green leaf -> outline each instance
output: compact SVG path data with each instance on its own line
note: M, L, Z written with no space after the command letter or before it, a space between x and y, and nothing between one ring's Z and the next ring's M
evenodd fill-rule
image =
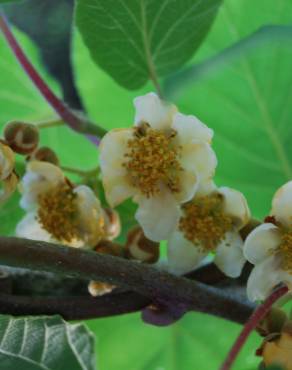
M0 318L0 356L1 368L8 370L10 369L19 370L64 370L64 365L66 369L75 370L92 370L96 369L94 362L94 338L84 325L80 324L68 324L64 320L57 316L49 317L36 317L16 318L1 315Z
M178 1L168 0L159 1L154 0L77 0L76 19L79 29L94 61L108 73L120 84L129 89L136 89L144 85L148 79L155 80L176 70L184 64L194 53L200 45L210 28L218 10L221 0L182 0Z
M96 335L99 355L97 361L98 369L103 370L156 370L160 369L171 370L180 370L199 369L206 370L219 368L240 331L240 326L217 318L197 313L189 313L180 321L169 327L160 328L144 324L138 314L125 315L108 319L91 320L87 324ZM253 334L241 352L233 370L255 370L260 359L253 354L259 346L261 341L257 334Z
M201 120L214 129L214 145L219 162L217 170L217 183L241 190L247 197L254 216L262 218L269 213L273 194L279 187L292 178L292 148L290 139L292 134L292 94L291 85L292 77L291 68L292 52L291 43L285 37L283 42L273 42L250 53L246 53L232 62L219 65L213 70L211 75L206 74L186 90L177 101L182 112L198 116ZM266 24L292 24L292 2L284 0L279 0L276 8L273 0L262 1L242 0L235 1L226 0L206 41L196 57L200 62L222 50L240 41Z
M20 2L24 0L0 0L0 4L3 3Z

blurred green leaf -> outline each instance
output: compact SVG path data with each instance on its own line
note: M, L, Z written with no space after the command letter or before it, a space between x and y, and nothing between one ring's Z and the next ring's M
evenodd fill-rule
M211 75L206 75L191 86L178 98L177 102L184 113L197 115L201 120L214 129L214 144L219 162L216 177L218 183L237 188L247 196L254 216L261 218L269 213L273 194L276 189L292 178L292 148L290 141L292 133L292 92L291 88L292 76L292 42L268 42L265 48L257 48L256 52L242 55L240 59L215 67ZM284 0L279 0L276 5L272 0L254 2L250 0L227 0L222 7L212 30L197 56L197 63L217 53L238 42L266 24L292 24L292 2Z
M186 62L200 45L210 28L218 10L221 0L182 0L178 1L168 0L161 1L151 0L77 0L76 21L85 43L89 49L93 60L112 76L119 84L130 89L136 89L144 85L148 79L164 76L176 70Z
M210 370L219 368L237 336L240 330L240 326L223 320L197 313L189 313L179 322L169 327L159 328L143 323L139 314L126 315L112 318L88 321L87 325L96 334L98 351L97 367L101 370L183 370L197 369ZM260 338L254 333L242 351L235 365L233 370L255 370L260 360L253 354L260 343Z
M94 338L84 325L80 324L68 324L64 320L57 316L49 317L37 317L15 318L8 316L0 315L0 336L1 340L0 349L0 360L2 369L27 370L64 370L64 365L71 370L92 370L96 369L94 362Z
M0 4L3 3L20 2L24 0L0 0Z

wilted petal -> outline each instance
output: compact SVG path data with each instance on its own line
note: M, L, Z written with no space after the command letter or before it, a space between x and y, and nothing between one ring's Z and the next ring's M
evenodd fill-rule
M144 122L148 123L155 129L159 130L168 129L171 127L174 114L176 113L177 109L174 105L169 105L163 101L154 93L149 93L145 95L138 97L134 99L134 105L136 109L135 122L136 125Z
M163 189L158 195L147 198L144 196L139 196L134 199L139 205L138 211L136 213L135 217L142 227L146 237L154 241L159 241L167 239L169 235L173 232L177 226L181 212L178 204L176 200L173 196L167 189Z
M246 261L244 257L242 248L243 246L243 242L238 232L227 232L224 240L217 246L214 262L221 271L226 275L234 278L240 276L243 267Z
M260 263L255 266L252 271L249 277L247 284L247 293L249 300L253 301L260 300L264 300L271 292L274 287L280 283L286 281L291 281L291 275L281 270L279 266L279 261L274 256L270 256L272 257L267 258Z
M278 190L275 194L272 202L272 206L271 215L275 216L277 221L281 222L283 225L287 226L291 226L292 224L292 181L289 181Z
M125 161L125 155L128 150L128 141L132 138L133 132L131 129L117 129L111 131L105 135L100 144L100 164L106 196L109 203L112 208L134 194L134 189L130 184L127 177L127 172L123 164Z
M217 190L224 196L223 209L227 215L231 216L234 221L237 228L240 229L248 223L250 219L250 211L246 200L242 193L233 189L226 187L221 187Z
M264 223L253 230L248 236L245 241L243 251L244 249L244 254L247 260L253 264L257 264L268 258L279 245L281 243L281 239L278 227L273 224L269 223Z
M182 113L176 113L174 117L174 121L172 127L178 133L177 137L180 145L184 145L189 143L194 140L197 141L201 141L211 143L213 135L213 131L204 124L197 118L195 116L180 114Z
M206 253L204 253L196 246L185 238L181 232L175 231L170 237L168 241L168 247L167 251L168 259L168 268L169 272L177 275L181 275L191 271L191 270L195 269L206 255Z

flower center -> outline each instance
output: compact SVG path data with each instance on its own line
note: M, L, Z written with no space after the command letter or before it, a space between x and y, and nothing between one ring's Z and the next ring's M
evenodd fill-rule
M183 205L182 208L184 214L181 218L179 224L179 228L183 233L186 239L196 245L205 252L209 252L215 249L219 242L221 242L225 237L226 232L232 229L232 220L230 216L226 215L223 211L223 196L218 193L213 193L213 194L197 198Z
M292 230L285 230L281 230L283 228L281 226L280 228L281 232L282 231L281 236L281 242L277 249L276 249L275 253L281 256L281 265L282 269L291 273L292 273Z
M47 231L58 240L70 242L74 239L79 239L78 226L78 211L76 198L77 196L70 185L66 183L62 183L52 188L48 191L40 195L38 199L39 206L38 213L38 220L43 227Z
M182 169L178 160L179 157L180 147L174 144L174 138L177 134L173 129L168 132L152 129L146 122L135 128L134 138L128 141L128 151L124 156L129 159L123 163L128 172L132 185L140 189L142 193L149 197L160 192L160 186L163 182L172 192L179 192L180 188L179 173Z

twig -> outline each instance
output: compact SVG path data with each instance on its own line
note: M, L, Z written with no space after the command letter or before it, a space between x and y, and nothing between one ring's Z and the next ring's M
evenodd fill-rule
M258 324L265 316L269 312L271 308L274 303L288 292L287 286L282 286L277 289L266 299L264 303L257 308L247 322L240 333L240 334L231 349L226 359L220 369L221 370L229 370L234 362L241 349L246 341L251 332L256 328Z
M24 52L11 31L8 23L6 20L4 15L0 11L0 27L7 42L14 54L28 76L45 99L56 112L73 130L86 134L87 138L96 145L100 144L98 137L102 137L107 131L102 128L93 124L76 113L71 110L63 101L58 98L38 73Z
M66 247L43 242L7 237L0 237L0 263L4 265L28 268L41 271L53 272L59 275L108 282L134 292L153 301L162 301L170 305L183 304L187 311L193 310L208 313L240 323L244 322L253 310L252 305L228 294L226 291L180 277L174 276L166 272L160 271L151 266L108 255L99 254L95 252Z

